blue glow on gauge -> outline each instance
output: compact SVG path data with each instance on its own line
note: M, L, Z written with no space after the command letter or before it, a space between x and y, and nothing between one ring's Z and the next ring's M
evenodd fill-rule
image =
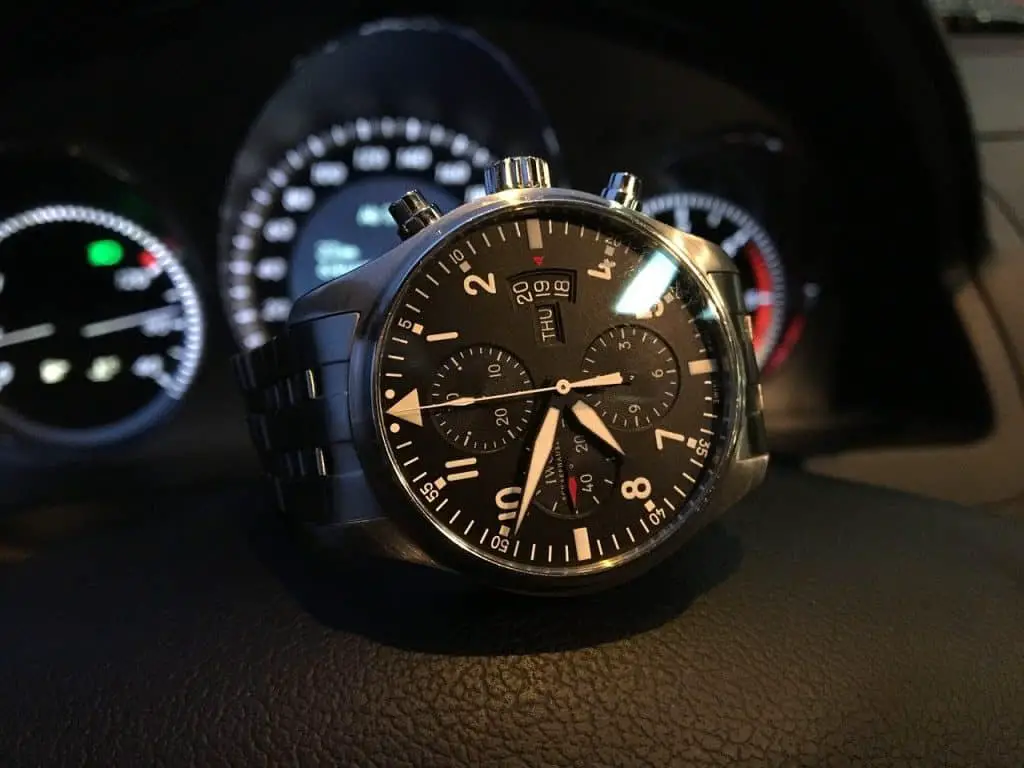
M662 251L654 251L628 283L618 299L614 309L616 313L635 317L650 311L662 298L674 282L679 270L677 262Z
M326 281L336 278L364 264L368 259L362 258L362 251L357 245L349 244L332 239L317 240L314 246L315 274L319 280Z

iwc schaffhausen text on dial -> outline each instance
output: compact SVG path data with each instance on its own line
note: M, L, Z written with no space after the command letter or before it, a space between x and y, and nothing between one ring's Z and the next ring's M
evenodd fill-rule
M532 158L509 158L490 169L487 196L442 218L420 195L411 192L391 207L405 242L389 255L318 289L293 315L290 334L307 334L293 345L331 358L320 377L312 367L299 400L330 400L329 381L344 355L350 434L336 428L337 410L325 414L338 438L307 457L313 469L293 473L290 483L277 482L280 498L315 475L339 508L355 495L340 492L340 463L351 483L353 462L366 474L382 515L436 561L511 589L536 592L569 592L608 585L645 569L675 549L696 528L759 482L766 464L755 363L734 267L713 246L636 213L637 180L627 174L614 175L602 197L547 187L545 166ZM328 351L325 332L306 329L348 317L353 341L348 352ZM279 344L271 366L294 368L280 359L294 356ZM277 413L263 431L289 431Z

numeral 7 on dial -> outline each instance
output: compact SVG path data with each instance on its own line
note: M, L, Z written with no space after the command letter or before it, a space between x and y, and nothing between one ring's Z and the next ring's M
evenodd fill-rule
M654 432L655 436L656 446L658 450L663 450L665 445L665 441L673 441L685 443L686 439L684 435L663 429L656 428Z

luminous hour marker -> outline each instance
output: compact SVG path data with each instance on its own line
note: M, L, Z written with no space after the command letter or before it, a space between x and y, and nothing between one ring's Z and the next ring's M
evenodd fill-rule
M414 323L412 327L411 332L416 335L420 335L423 333L424 327L421 323Z
M422 414L420 410L420 403L418 390L413 389L387 410L387 414L419 426L423 426Z
M426 335L425 340L428 342L437 342L459 339L459 333L454 331L453 332L435 333Z
M468 261L464 261L459 264L460 270L465 273L471 272L472 267Z
M717 361L709 359L701 359L687 362L689 374L694 376L701 375L705 375L717 371Z
M578 559L582 561L591 559L592 555L589 537L589 533L586 527L573 529L574 542Z
M538 250L543 248L543 241L541 228L539 220L535 219L530 219L525 222L526 226L527 236L529 248L533 250Z
M466 469L466 471L451 473L446 478L447 482L454 482L472 479L479 477L479 471L472 469ZM457 469L474 467L477 462L476 458L471 457L469 458L449 461L445 463L445 469Z

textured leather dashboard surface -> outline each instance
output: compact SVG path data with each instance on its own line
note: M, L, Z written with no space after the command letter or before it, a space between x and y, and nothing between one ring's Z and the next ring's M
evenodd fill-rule
M452 575L386 563L349 576L305 560L251 492L164 501L154 524L130 527L56 550L0 572L0 752L2 765L199 765L662 766L690 764L772 765L1021 765L1024 749L1024 529L1019 522L903 495L779 470L763 490L685 548L682 556L626 589L573 602L533 600L478 591Z

